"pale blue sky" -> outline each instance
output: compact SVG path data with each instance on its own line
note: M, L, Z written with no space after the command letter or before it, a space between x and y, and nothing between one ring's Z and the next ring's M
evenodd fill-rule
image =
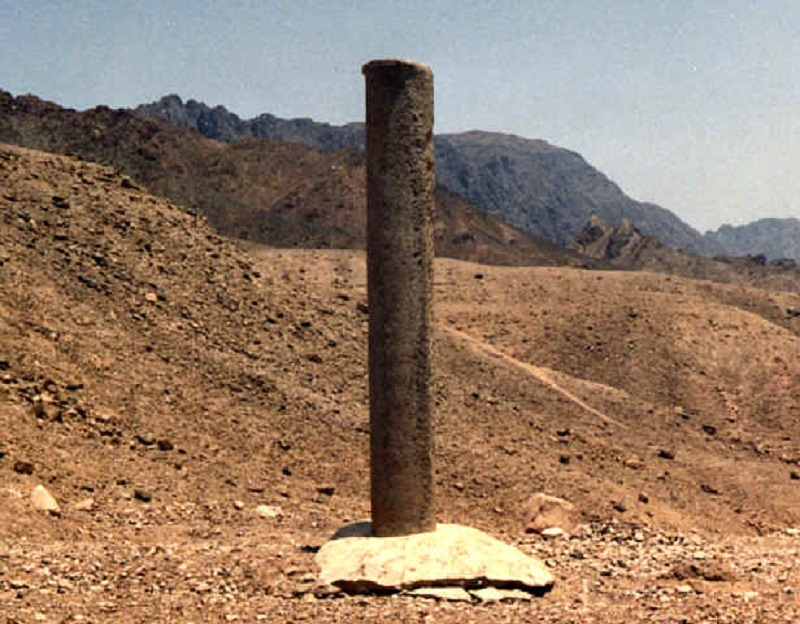
M262 112L340 123L363 118L363 81L359 66L371 58L401 56L430 64L436 76L436 132L487 129L543 139L579 152L635 198L662 204L699 229L769 217L800 217L800 3L796 0L546 0L469 2L465 0L356 1L210 0L70 0L0 0L0 87L17 95L29 92L79 110L99 104L131 106L171 93L225 106L246 118Z

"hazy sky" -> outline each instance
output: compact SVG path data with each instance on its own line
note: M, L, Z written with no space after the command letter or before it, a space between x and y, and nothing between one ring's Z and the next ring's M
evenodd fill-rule
M800 0L625 0L419 1L205 0L0 0L0 87L17 95L29 92L79 110L99 104L131 106L171 93L225 106L245 118L263 112L340 123L363 119L363 80L359 67L370 58L400 56L428 63L435 72L437 133L484 129L540 138L579 152L635 198L662 204L699 229L768 217L800 216Z

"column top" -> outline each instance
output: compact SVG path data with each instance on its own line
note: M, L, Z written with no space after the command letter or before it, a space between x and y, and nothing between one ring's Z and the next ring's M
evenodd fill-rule
M387 69L404 69L416 72L424 73L432 75L432 71L430 67L422 63L406 59L392 58L386 59L376 59L368 62L362 66L362 73L366 74L373 71Z

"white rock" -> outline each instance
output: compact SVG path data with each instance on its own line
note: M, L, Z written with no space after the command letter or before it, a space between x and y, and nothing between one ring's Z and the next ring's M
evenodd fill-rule
M34 508L39 511L46 512L56 515L60 513L60 508L56 500L43 485L40 484L35 487L31 493L31 502Z
M280 508L273 506L265 505L263 504L256 507L255 512L259 517L267 519L272 519L277 518L282 516L282 512Z
M410 595L435 598L441 600L471 602L472 598L469 592L460 587L446 586L440 587L420 587L407 591Z
M527 556L516 548L475 529L456 525L440 524L435 531L396 537L373 537L370 523L363 522L344 527L317 553L316 560L321 569L320 580L324 583L338 586L345 590L360 593L379 589L400 591L429 586L469 586L478 582L523 588L539 594L549 590L555 581L553 575L541 561Z
M562 537L566 536L566 532L562 528L558 527L551 527L541 531L541 535L546 538L553 539Z
M93 498L87 498L75 504L72 508L78 511L85 511L89 512L94 510L95 502Z
M506 589L491 587L486 587L475 590L470 590L469 593L480 601L484 603L517 600L530 601L533 596L529 593L521 590L513 589Z

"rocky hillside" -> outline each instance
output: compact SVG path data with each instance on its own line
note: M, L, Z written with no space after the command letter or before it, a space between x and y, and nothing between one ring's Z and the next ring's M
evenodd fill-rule
M558 267L497 267L439 258L435 267L435 410L438 519L478 527L550 562L558 580L552 594L529 603L477 605L439 603L403 595L346 597L318 584L313 555L338 527L369 515L365 261L361 251L241 248L177 205L150 194L118 171L74 158L0 145L0 528L0 606L10 621L237 621L391 622L429 618L447 624L468 621L693 621L700 612L714 622L797 622L797 529L800 522L800 306L798 295L648 273L600 272ZM539 490L569 499L579 509L581 525L568 540L528 534L527 499ZM57 514L35 510L30 493L44 485L61 505Z
M0 140L36 149L78 155L87 160L113 165L150 190L207 216L213 225L226 235L280 247L362 248L365 240L366 207L364 154L352 148L327 153L296 143L254 139L227 144L205 138L193 130L157 119L102 107L79 113L31 96L15 97L0 91ZM436 253L481 262L512 264L581 264L581 259L551 243L528 234L501 221L441 187L437 192Z
M744 225L738 226L724 225L714 232L706 232L704 238L719 248L725 249L728 253L739 256L750 255L762 255L769 260L785 258L794 259L800 262L800 220L795 218L785 219L763 219Z
M699 233L665 209L655 205L635 201L625 195L616 184L590 165L579 154L542 142L488 131L436 136L437 177L440 183L505 221L528 232L564 246L577 234L593 213L614 224L626 217L643 231L672 245L695 252L709 252L712 248ZM267 114L245 121L221 106L213 107L191 100L185 103L175 94L153 103L140 106L135 110L143 114L157 116L179 124L189 125L210 138L227 141L250 137L297 141L327 151L336 150L345 145L364 148L363 124L354 123L339 127L304 119L282 120Z
M582 255L600 262L601 266L622 270L644 270L675 274L696 279L706 279L721 282L736 282L747 283L768 289L781 290L800 293L800 266L793 260L784 259L767 262L764 257L744 256L740 257L718 256L708 258L692 255L664 244L657 239L643 234L630 222L624 219L619 225L613 226L594 215L569 247Z
M644 232L674 246L694 252L706 251L700 234L663 207L631 200L613 182L586 162L579 154L551 145L544 141L524 139L517 136L475 131L462 134L439 136L437 143L437 172L441 183L492 213L525 230L565 245L578 233L593 213L612 223L627 219Z
M14 464L33 459L36 477L52 476L63 500L78 499L87 485L110 505L119 488L144 489L165 503L172 497L245 497L249 487L289 488L289 501L313 498L314 483L334 482L343 498L342 513L364 510L365 462L351 456L365 441L365 268L362 254L334 252L253 249L248 254L210 230L204 220L150 195L113 170L68 158L3 146L0 150L0 285L3 291L0 337L4 381L1 407L5 412L0 470L15 482ZM791 471L800 460L798 338L798 296L643 273L605 273L563 268L496 268L443 260L436 267L437 403L443 517L483 524L501 507L500 525L522 528L524 511L515 504L534 488L559 492L578 502L586 514L668 524L727 523L746 531L748 518L772 522L800 521ZM771 487L750 488L742 481L742 462L770 479ZM45 453L46 441L75 440L68 455ZM637 501L638 492L647 490L650 502ZM618 501L625 501L626 512L614 511ZM185 478L175 464L189 467Z

